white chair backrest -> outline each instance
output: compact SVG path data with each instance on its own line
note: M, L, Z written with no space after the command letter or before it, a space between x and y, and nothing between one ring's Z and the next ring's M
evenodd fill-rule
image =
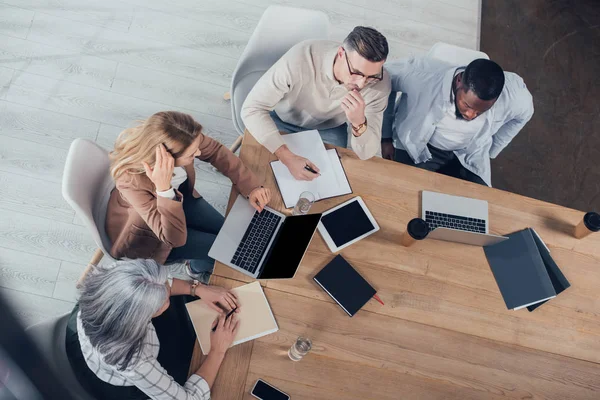
M109 252L111 244L105 229L106 212L110 194L115 185L109 171L110 165L107 151L88 139L75 139L71 145L68 153L63 175L62 188L63 197L75 211L92 234L94 240L103 253L111 259Z
M489 57L486 53L479 51L464 48L448 44L439 41L438 43L434 44L427 54L427 57L437 59L445 62L454 66L466 66L473 60L482 58L485 59L489 59Z
M231 97L232 114L235 128L242 135L245 129L240 116L241 108L249 92L259 78L284 54L292 47L303 40L314 39L328 39L330 23L327 15L319 11L274 5L268 7L263 14L247 45L238 62L233 74L230 93ZM251 73L253 82L246 82L243 86L244 93L236 93L237 84Z

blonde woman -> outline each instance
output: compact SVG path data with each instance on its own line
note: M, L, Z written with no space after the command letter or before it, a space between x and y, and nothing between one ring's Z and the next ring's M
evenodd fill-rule
M123 131L117 139L114 150L110 154L111 163L110 172L117 185L110 196L106 219L106 230L112 242L111 255L116 258L144 258L153 259L162 264L169 260L190 259L188 274L206 283L212 271L214 261L207 254L224 222L224 218L198 194L194 187L195 180L194 159L209 162L230 179L240 192L247 197L254 208L260 212L270 200L270 189L262 188L258 179L236 156L223 145L202 133L202 126L189 115L173 111L157 112L138 126Z

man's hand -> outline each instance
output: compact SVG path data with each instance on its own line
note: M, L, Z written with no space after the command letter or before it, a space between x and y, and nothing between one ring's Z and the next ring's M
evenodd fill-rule
M393 160L394 158L395 149L393 145L392 141L382 141L381 146L382 152L382 156L384 159Z
M303 180L310 181L320 176L319 168L309 160L293 153L285 145L276 150L275 154L288 169L294 178L298 180ZM317 172L315 173L311 172L305 168L307 166Z
M341 106L346 115L349 122L356 128L365 122L365 103L363 98L359 91L353 90L346 95L342 101Z

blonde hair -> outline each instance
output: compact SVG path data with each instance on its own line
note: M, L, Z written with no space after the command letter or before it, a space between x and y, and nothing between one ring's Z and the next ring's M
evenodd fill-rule
M145 171L142 163L146 161L152 168L155 163L155 155L156 147L163 143L174 158L181 156L185 151L201 133L203 127L189 115L184 113L173 111L165 111L156 113L136 127L129 128L120 133L116 141L114 150L109 155L111 176L116 180L125 173L136 174L143 174Z

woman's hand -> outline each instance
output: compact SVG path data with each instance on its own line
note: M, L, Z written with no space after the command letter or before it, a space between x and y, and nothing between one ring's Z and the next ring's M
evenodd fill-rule
M271 193L270 189L266 188L256 188L250 193L249 197L249 201L252 207L256 209L260 213L271 199Z
M216 330L211 333L211 352L216 351L214 352L224 354L231 345L238 329L239 321L235 313L226 319L225 315L221 314L216 321Z
M171 180L173 176L174 164L174 159L163 144L160 144L156 149L156 161L152 169L145 161L143 165L146 173L149 178L154 184L158 192L169 190L171 187Z
M220 312L224 311L228 312L233 309L237 309L236 312L239 312L240 306L239 301L234 293L222 287L216 286L198 285L195 290L195 294L204 301L212 308Z

